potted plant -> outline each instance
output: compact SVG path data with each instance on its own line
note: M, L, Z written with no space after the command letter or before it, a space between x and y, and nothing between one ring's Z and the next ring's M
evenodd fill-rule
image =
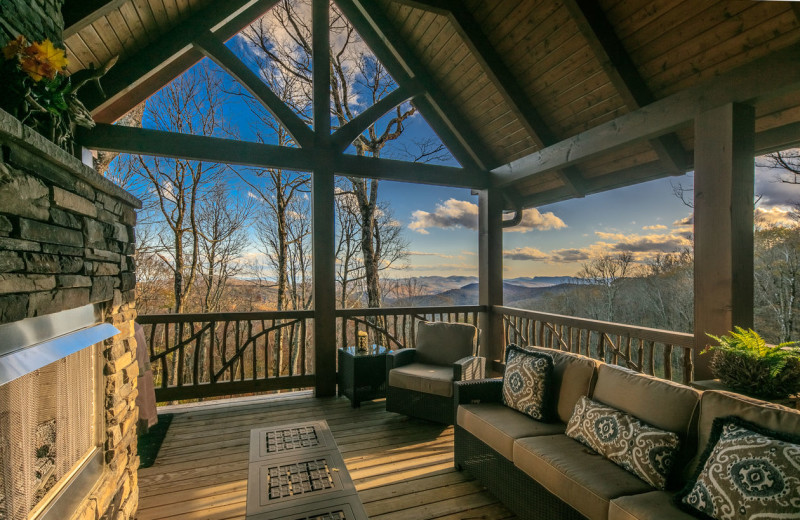
M730 334L719 337L708 334L709 337L717 341L718 345L709 347L701 353L714 352L711 367L712 373L724 384L734 390L750 396L767 399L782 399L800 392L800 349L795 342L782 343L774 346L768 345L758 333L751 329L746 330L737 326Z

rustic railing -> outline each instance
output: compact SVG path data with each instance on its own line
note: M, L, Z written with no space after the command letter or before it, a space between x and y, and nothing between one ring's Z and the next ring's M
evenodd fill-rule
M158 401L169 401L309 387L314 385L312 326L313 311L283 311L276 312L140 315L136 320L143 326L149 350ZM427 320L470 323L477 326L478 316L485 308L480 306L456 306L452 307L427 307L337 310L337 346L355 345L358 331L367 331L370 343L384 345L393 350L414 346L418 321Z
M417 324L421 321L436 321L468 323L478 326L478 315L486 309L482 306L458 306L438 307L410 307L355 309L340 309L336 311L337 321L337 343L339 347L356 345L356 337L359 331L367 331L369 343L386 346L392 350L409 347L415 348Z
M693 380L694 335L690 334L621 324L500 306L494 306L492 312L502 314L505 340L504 345L510 343L543 346L581 354L648 374L688 384Z
M314 385L311 341L313 311L286 311L280 312L142 315L136 319L144 327L156 386L156 400L165 401L308 387Z

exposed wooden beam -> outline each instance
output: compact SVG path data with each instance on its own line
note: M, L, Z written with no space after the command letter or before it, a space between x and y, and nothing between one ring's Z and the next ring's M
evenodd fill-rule
M198 161L202 161L267 168L281 168L295 170L310 171L314 165L313 155L301 149L253 142L164 131L98 123L94 129L80 129L79 135L82 146L91 149Z
M313 91L313 112L314 130L317 145L326 145L330 142L331 120L331 73L330 28L330 7L329 0L313 0L312 7L312 69Z
M312 146L314 141L314 133L270 88L217 37L210 32L206 31L194 39L194 43L200 50L245 87L255 98L261 102L289 133L297 144L304 148Z
M796 122L773 128L757 133L755 139L755 147L756 155L762 155L800 146L800 122Z
M278 0L231 0L224 2L215 2L198 12L126 61L115 66L102 80L106 98L102 97L96 89L85 88L80 91L82 100L98 122L112 122L152 94L201 59L203 55L191 44L195 38L209 30L222 40L226 40L273 6Z
M332 171L324 167L312 173L311 197L312 201L312 257L313 303L314 317L313 324L315 393L315 397L327 397L336 395L337 372L336 323L336 265L335 236L335 177Z
M403 85L408 79L412 78L419 82L428 94L415 100L414 104L444 143L463 166L485 169L489 165L497 162L489 151L475 136L471 130L472 126L436 83L430 70L424 66L408 46L404 43L404 39L383 12L376 2L360 0L337 0L338 6L398 84Z
M759 100L800 89L800 68L788 65L800 62L800 45L796 44L753 61L700 84L655 102L546 148L493 170L491 174L494 186L506 186L527 178L576 164L641 141L664 135L691 123L698 114L729 103L753 103Z
M335 150L342 152L360 135L371 125L395 107L403 103L420 94L422 90L420 86L414 93L403 87L399 87L359 114L354 118L343 126L337 129L332 136L332 144Z
M327 162L334 172L341 175L475 189L484 188L489 184L484 171L446 166L337 154L332 156L307 150L259 143L105 124L99 124L93 129L80 131L81 144L89 149L231 164L264 168L280 168L290 170L313 171Z
M66 0L63 5L61 10L64 21L63 39L66 39L92 23L101 17L106 15L119 8L127 0Z
M563 0L564 4L612 83L630 111L655 102L655 97L643 79L631 58L616 34L612 25L608 20L605 13L596 0ZM676 134L666 134L650 141L651 145L664 163L666 168L672 170L678 175L686 172L686 153Z
M541 116L521 85L482 31L479 25L461 2L452 2L452 10L447 12L449 19L469 48L472 54L478 61L492 83L516 117L541 148L555 144L558 140ZM574 167L569 167L559 172L563 182L576 196L582 196L584 192L582 174Z
M353 177L363 177L433 185L457 187L475 189L488 186L488 180L483 171L474 169L470 169L387 159L380 159L343 154L333 158L335 173Z

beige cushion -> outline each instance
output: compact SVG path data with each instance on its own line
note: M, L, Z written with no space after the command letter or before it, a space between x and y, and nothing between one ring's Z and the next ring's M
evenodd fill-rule
M789 408L729 392L708 390L703 393L700 402L700 410L698 424L698 456L704 451L707 446L714 418L727 416L736 416L770 430L782 433L793 434L800 432L800 412ZM692 475L697 463L696 458L688 468L687 475Z
M417 363L413 363L401 367L390 370L388 382L389 386L447 397L452 397L453 393L453 371L452 367L447 367Z
M515 465L555 495L588 518L605 520L608 516L609 503L611 499L621 496L653 491L651 487L639 478L564 435L522 438L514 442L513 459Z
M551 395L556 399L557 415L561 422L568 422L580 396L590 396L596 377L596 368L599 362L585 356L542 347L532 347L533 350L549 354L553 359L554 365L552 379L553 389Z
M686 435L699 402L700 392L689 387L603 363L598 370L598 375L592 399L598 401L635 416L639 419L658 428Z
M652 491L652 492L616 498L611 501L609 511L608 520L695 520L695 517L683 512L672 503L672 494L665 491Z
M462 358L474 355L475 341L477 334L477 328L471 324L436 322L420 322L417 329L416 340L416 347L417 351L415 360L420 363L438 365L449 365Z
M519 438L543 435L553 435L564 432L565 424L561 423L545 423L534 420L524 414L498 403L485 403L483 404L468 404L460 405L457 412L457 424L482 441L508 459L512 461L514 441Z

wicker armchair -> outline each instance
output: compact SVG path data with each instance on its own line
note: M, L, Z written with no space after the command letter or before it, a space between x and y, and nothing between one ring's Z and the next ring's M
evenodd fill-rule
M416 349L408 348L390 352L386 357L387 385L386 410L445 424L454 424L453 382L484 378L486 358L475 356L477 331L473 325L457 323L421 322L417 328Z

